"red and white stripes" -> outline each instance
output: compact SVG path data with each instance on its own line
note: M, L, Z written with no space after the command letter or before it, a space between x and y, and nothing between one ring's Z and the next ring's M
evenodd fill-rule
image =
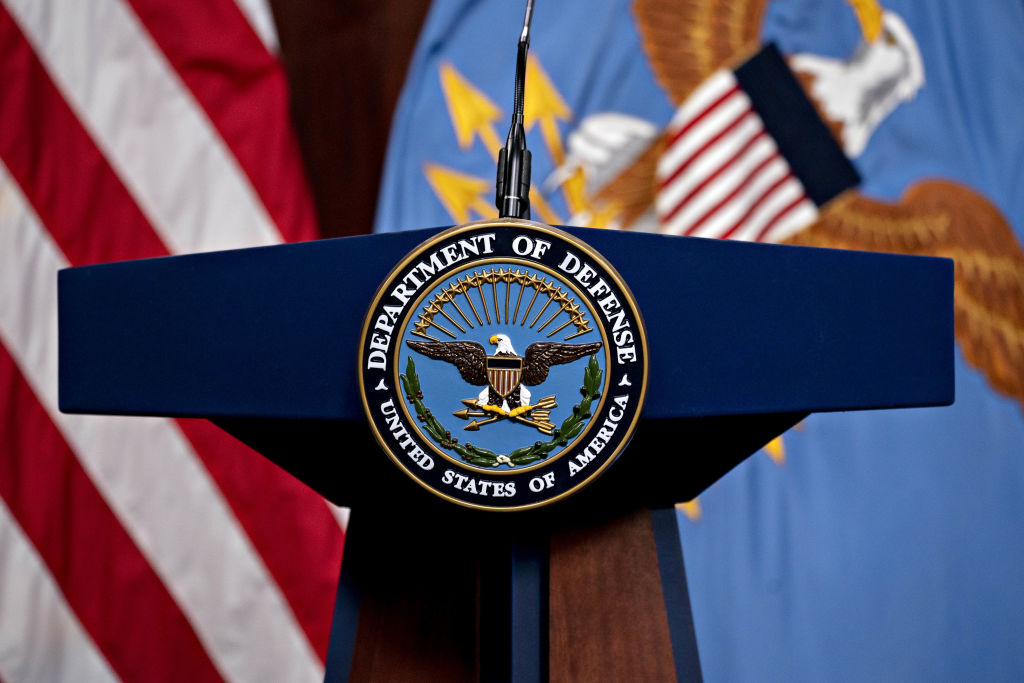
M759 241L778 241L812 222L817 217L817 209L792 171L731 71L722 70L703 83L677 111L668 128L668 145L658 163L656 175L658 186L655 203L660 232L681 235Z
M0 435L0 680L320 680L344 532L338 511L294 479L204 421L62 415L57 409L56 270L71 265L315 238L314 211L288 120L287 89L266 7L255 0L173 3L160 0L0 0Z
M521 375L521 370L503 369L489 369L489 375L490 383L500 396L505 396L518 386Z

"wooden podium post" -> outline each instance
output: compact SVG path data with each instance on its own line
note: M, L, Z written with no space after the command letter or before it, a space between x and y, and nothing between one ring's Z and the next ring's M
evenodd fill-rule
M418 487L381 454L367 427L354 377L360 318L392 265L433 231L361 237L75 268L59 275L60 406L65 412L208 417L336 503L353 508L328 657L329 680L699 680L700 672L673 503L692 498L751 453L811 412L948 404L953 398L952 263L944 260L567 228L604 254L629 284L647 323L651 373L644 413L631 444L608 471L582 492L548 507L520 513L479 512L447 504Z

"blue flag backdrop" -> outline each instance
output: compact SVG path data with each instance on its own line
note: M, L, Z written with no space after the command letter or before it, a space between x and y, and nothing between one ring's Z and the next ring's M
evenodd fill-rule
M1024 418L1024 194L1024 126L1024 6L1015 2L894 2L794 0L773 3L616 1L537 3L527 93L528 141L532 152L535 220L950 256L957 259L957 399L952 408L814 415L742 465L678 513L701 657L706 680L1020 680L1024 673ZM437 0L424 26L393 125L376 226L378 232L427 227L493 216L494 158L508 125L521 4L504 0ZM793 159L765 128L728 75L770 43L777 45L819 116L861 176L860 186L818 207L786 166ZM678 230L673 219L681 210L697 217Z

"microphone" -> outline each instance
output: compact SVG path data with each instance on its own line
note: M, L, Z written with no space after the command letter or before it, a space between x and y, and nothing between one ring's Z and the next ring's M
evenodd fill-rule
M530 219L529 193L531 182L531 155L526 146L526 136L524 126L524 91L526 63L529 46L529 34L533 8L533 0L527 0L523 29L519 38L515 78L515 89L512 121L504 148L498 154L495 203L500 217Z

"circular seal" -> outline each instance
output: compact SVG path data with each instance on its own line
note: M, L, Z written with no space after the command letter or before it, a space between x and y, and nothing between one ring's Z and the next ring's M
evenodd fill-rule
M495 510L521 510L545 505L567 496L594 480L615 460L632 436L645 398L648 364L646 334L634 299L618 273L592 248L561 230L530 221L503 219L470 223L443 231L411 251L389 274L372 303L362 329L358 370L363 405L375 436L390 458L419 484L440 497L467 507Z

